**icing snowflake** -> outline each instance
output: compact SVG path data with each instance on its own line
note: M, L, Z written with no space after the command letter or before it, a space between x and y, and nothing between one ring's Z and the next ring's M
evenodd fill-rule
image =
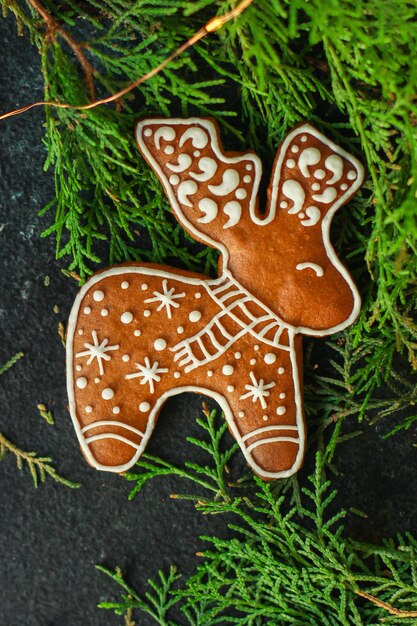
M107 352L119 349L119 345L108 346L109 339L105 338L100 344L97 333L94 329L92 332L93 344L85 343L84 346L87 350L77 353L75 358L85 357L89 357L86 364L89 365L96 359L98 364L100 375L104 375L103 360L107 361L111 360L111 356Z
M144 303L160 302L159 306L157 307L157 311L161 310L165 307L168 319L172 319L171 307L175 308L179 308L180 304L173 300L185 297L185 293L175 293L175 288L173 287L168 290L167 283L167 279L164 279L162 285L163 293L155 291L153 293L155 297L146 299Z
M142 385L149 383L150 392L153 394L154 392L154 381L158 382L162 379L158 374L168 372L168 368L158 368L159 362L154 362L151 367L149 358L145 356L145 364L143 365L135 363L136 368L140 371L129 374L124 377L127 379L132 379L138 377L143 378L140 382L141 386Z
M240 395L240 399L252 398L252 401L255 402L259 400L262 407L264 409L268 406L264 398L270 396L270 393L268 390L275 386L274 382L264 384L264 380L260 378L259 383L256 379L253 373L254 372L250 372L250 377L253 384L249 384L245 385L245 389L250 390L245 394L241 396Z

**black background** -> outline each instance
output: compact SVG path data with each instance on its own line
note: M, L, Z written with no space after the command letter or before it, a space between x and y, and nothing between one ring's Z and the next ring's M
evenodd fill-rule
M48 480L35 491L28 473L18 472L12 455L7 455L0 465L0 626L90 626L122 624L122 618L96 608L97 602L118 597L115 584L94 569L94 564L120 565L131 583L141 590L147 578L175 563L186 574L192 572L197 562L195 553L205 547L200 534L226 534L226 521L220 517L203 517L189 503L170 500L169 493L184 490L181 484L170 478L153 481L133 502L128 502L129 484L123 478L90 469L80 453L66 405L64 352L57 330L60 320L65 323L78 287L61 273L65 260L55 261L53 238L41 239L41 231L48 226L53 216L38 217L38 212L54 194L52 172L44 173L43 111L36 110L0 123L0 365L20 349L26 356L0 379L0 431L21 447L52 456L59 473L83 484L80 490L72 490ZM339 473L334 482L339 489L338 505L363 509L369 519L349 515L346 530L358 539L372 542L404 530L417 531L416 471L417 467L416 429L384 441L381 436L388 426L369 427L362 423L363 434L339 447L336 462ZM43 85L37 53L26 37L17 37L14 19L0 20L0 107L2 112L41 98ZM184 441L185 434L196 434L195 418L201 408L201 397L188 395L172 398L166 405L147 451L176 462L195 453ZM57 424L50 426L40 418L36 406L41 401L53 410ZM299 474L304 484L315 452L310 450L305 468ZM45 277L50 276L50 286L44 286ZM149 623L140 617L139 624Z

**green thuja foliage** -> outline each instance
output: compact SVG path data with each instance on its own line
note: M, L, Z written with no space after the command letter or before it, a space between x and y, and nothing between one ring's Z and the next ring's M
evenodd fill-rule
M170 215L167 201L153 173L139 156L133 137L135 119L149 115L209 115L219 121L227 147L256 149L268 169L282 137L295 123L307 119L361 159L368 174L363 190L341 211L332 234L336 249L347 262L362 292L363 304L358 322L328 343L335 359L327 371L309 369L306 393L308 414L328 417L347 414L376 420L402 410L389 431L410 427L416 421L415 400L417 356L416 299L416 196L417 190L416 75L417 9L414 0L256 0L236 19L187 50L157 75L117 102L85 112L46 108L46 168L53 167L56 195L44 209L51 223L44 233L55 237L57 257L62 259L84 280L97 267L125 260L148 260L214 272L217 252L195 245ZM40 53L46 100L82 104L117 91L155 67L213 16L223 14L237 3L224 0L127 0L41 2L49 18L39 14L39 1L1 0L5 15L14 14L20 31L27 32ZM308 347L312 355L318 352L313 343Z
M199 422L201 434L190 442L204 448L209 458L208 465L186 464L186 468L172 466L163 460L152 457L137 462L139 473L126 475L129 481L136 481L135 494L150 479L170 474L183 480L188 493L177 496L193 500L198 511L204 514L222 514L228 529L228 537L203 537L208 548L199 555L199 564L194 575L187 579L181 578L173 566L167 575L161 572L156 580L149 580L147 589L138 591L126 582L121 570L98 566L99 570L111 577L120 588L119 600L100 602L99 607L135 617L143 613L151 616L156 624L208 626L231 623L237 626L257 626L277 624L296 626L369 626L381 623L415 624L417 617L417 540L409 534L388 540L377 546L354 541L345 535L343 524L347 511L335 508L336 491L327 476L327 469L332 461L340 430L337 424L324 452L317 452L315 468L301 492L294 490L294 479L267 484L257 478L248 478L243 485L231 482L229 472L218 449L226 443L210 429L216 414L205 411ZM201 476L211 477L205 485ZM229 449L229 461L233 455L233 449ZM217 490L210 481L214 476Z
M1 431L0 433L0 463L7 454L12 454L15 458L17 467L20 471L24 468L28 470L33 482L34 486L38 487L39 483L43 483L48 477L59 483L71 488L79 488L80 484L71 481L61 476L56 470L52 464L53 460L51 457L39 457L36 452L23 450L10 441ZM24 356L24 352L18 352L3 365L0 366L0 375L4 374L20 360Z
M227 422L223 419L219 420L216 416L216 411L210 411L204 406L202 416L196 418L196 422L203 432L201 438L189 437L185 438L187 442L199 448L203 453L204 465L189 461L185 461L183 467L176 466L160 458L144 453L136 464L140 472L128 472L124 475L128 480L136 483L128 498L133 499L141 490L148 481L157 477L168 476L174 476L184 479L203 490L202 494L186 495L175 494L174 498L187 498L198 502L204 500L204 493L208 490L216 500L228 500L228 484L229 464L232 458L239 448L237 443L230 447L225 446L224 437L228 429Z

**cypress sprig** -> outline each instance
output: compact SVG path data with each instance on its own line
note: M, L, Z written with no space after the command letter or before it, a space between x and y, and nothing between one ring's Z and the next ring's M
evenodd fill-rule
M4 374L7 370L8 370L19 360L24 356L24 353L20 351L20 352L17 353L7 361L4 365L0 366L0 375Z
M29 470L31 476L35 487L44 482L48 476L56 482L71 488L78 488L81 486L79 483L73 482L61 476L52 465L53 461L51 457L39 457L36 452L30 451L24 451L15 445L0 432L0 462L8 452L15 456L17 466L20 471L25 467Z
M17 468L21 470L25 467L28 469L33 481L35 488L41 483L45 481L48 476L57 482L71 488L77 488L81 486L79 483L73 482L61 476L56 470L52 464L53 460L51 457L39 457L36 452L23 450L14 444L0 431L0 463L7 453L11 453L16 459ZM8 370L21 358L24 356L24 352L19 352L8 360L0 369L0 376ZM52 414L42 405L38 405L41 415L44 411L43 417L50 423L54 424Z
M290 493L276 497L274 485L253 477L246 497L231 497L221 500L209 496L195 504L202 513L227 513L229 533L227 538L213 536L203 537L209 547L199 555L199 563L195 574L180 582L173 568L168 576L159 571L159 580L148 582L152 591L138 592L127 583L120 569L114 571L98 566L100 570L112 578L122 590L118 601L100 603L98 607L113 610L118 614L131 610L134 616L143 612L152 616L156 624L178 626L171 613L174 606L183 613L182 625L205 626L230 623L236 626L260 626L268 624L290 624L294 626L375 626L381 622L395 624L415 624L417 613L417 539L408 533L377 546L354 541L345 535L343 524L347 511L333 509L336 492L326 474L326 467L334 451L329 444L325 453L317 452L315 469L309 478L309 485L302 489L299 504L293 505Z
M202 431L200 438L190 437L185 438L187 442L203 450L206 462L204 465L186 460L181 468L163 459L144 453L136 464L139 472L128 472L124 474L125 478L136 483L128 496L131 501L142 489L147 482L157 477L174 476L183 479L202 489L202 493L192 495L186 494L171 494L172 499L191 499L198 503L206 501L206 490L217 500L229 500L228 490L229 464L238 449L237 443L228 448L223 441L228 428L227 423L224 419L220 421L215 410L210 411L204 404L202 416L197 417L196 422Z

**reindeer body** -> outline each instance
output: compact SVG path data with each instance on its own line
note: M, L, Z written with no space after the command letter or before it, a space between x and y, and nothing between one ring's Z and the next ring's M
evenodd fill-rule
M149 264L124 264L96 274L84 285L75 301L68 326L67 351L68 388L72 418L86 459L99 470L124 472L140 457L152 432L160 409L167 397L186 391L203 392L219 402L231 430L253 471L266 480L288 476L297 471L302 462L305 440L301 387L302 333L321 336L344 328L353 321L359 310L359 297L350 276L338 260L329 241L329 225L334 212L359 188L363 171L357 161L306 124L291 132L279 150L269 193L269 212L260 215L256 198L262 169L256 154L224 153L219 145L217 131L212 122L198 118L187 120L145 120L137 125L138 146L162 182L178 220L197 239L221 250L218 279Z

